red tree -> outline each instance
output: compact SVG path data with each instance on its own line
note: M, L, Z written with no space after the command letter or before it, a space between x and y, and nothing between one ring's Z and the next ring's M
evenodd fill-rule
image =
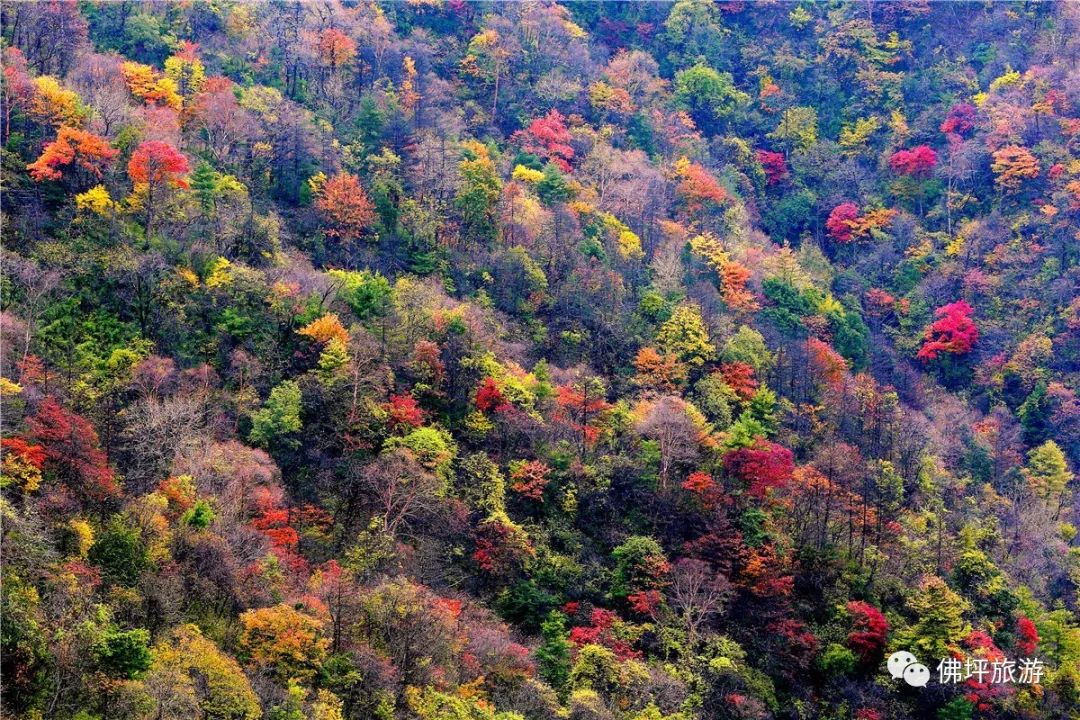
M788 176L788 170L784 154L781 152L776 152L759 149L755 153L758 161L761 165L767 177L767 181L769 185L777 184L785 180Z
M697 471L690 474L681 487L697 498L704 510L712 510L719 505L723 498L722 490L711 475L702 471Z
M340 239L345 242L351 242L359 238L375 218L374 207L355 175L344 173L330 178L318 189L314 205L329 225L326 234Z
M555 417L580 434L582 450L596 442L600 435L602 419L611 406L604 398L602 385L594 379L588 378L572 385L559 387L557 398L558 410Z
M148 237L151 233L156 206L162 191L169 187L188 188L186 176L190 170L187 158L175 148L166 142L153 140L140 144L133 153L128 164L128 175L136 187L145 186L146 190L145 210L146 214L145 232Z
M852 224L859 216L858 206L850 202L846 202L835 207L831 212L826 222L826 228L830 236L839 243L850 243L853 239Z
M524 150L540 156L553 163L566 173L571 171L570 161L574 156L574 150L569 144L573 138L564 123L564 118L558 110L552 109L546 116L533 120L526 129L515 134L515 138L521 142Z
M421 426L424 421L424 415L415 398L409 394L396 394L390 396L390 401L383 404L382 408L388 415L388 423L394 429L411 429Z
M735 449L724 456L725 469L748 485L748 491L754 497L763 498L771 488L783 488L791 481L794 465L792 452L780 445L760 438L753 447Z
M188 187L186 176L190 170L187 158L173 146L163 141L148 141L139 145L133 153L128 164L128 175L135 184L147 184L153 186L167 183L177 187Z
M1018 651L1029 657L1034 656L1039 642L1039 637L1037 629L1035 625L1030 619L1025 616L1021 616L1017 622L1017 634L1016 647Z
M633 650L629 643L621 637L619 631L624 624L615 612L599 608L594 608L591 613L589 619L590 625L571 628L569 639L574 646L579 647L589 644L599 644L612 650L621 659L635 659L641 657L641 652Z
M937 164L938 157L935 151L927 145L921 145L909 150L899 150L890 157L889 163L894 172L909 176L923 177L929 174Z
M676 188L676 195L683 201L686 211L692 215L701 212L709 206L718 206L724 203L730 198L729 194L706 168L696 163L690 163L684 160L676 163L676 169L679 182Z
M475 398L475 404L480 411L485 413L508 406L495 380L491 377L487 377L477 392Z
M950 109L945 121L941 123L940 130L945 133L953 133L962 135L974 128L977 110L975 106L967 103L957 103Z
M958 355L969 353L979 336L979 330L971 318L974 309L965 301L960 300L937 309L935 313L936 321L929 326L925 332L925 342L916 357L925 362L935 359L942 353Z
M859 655L863 663L868 665L876 662L880 657L886 643L886 637L889 627L888 621L878 608L861 601L851 601L846 605L853 618L853 628L847 637L848 646Z
M512 484L510 489L524 498L543 504L543 495L548 482L548 478L551 468L541 461L528 461L514 467L511 473Z
M45 469L55 471L57 476L87 498L94 500L102 500L120 495L120 490L106 456L99 446L98 435L90 423L83 417L62 407L52 396L45 398L36 414L27 419L31 436L42 448L48 463Z
M732 389L739 398L747 401L752 398L758 387L758 383L755 379L753 367L744 362L736 361L720 365L719 372L726 385Z
M847 360L837 353L833 347L820 339L811 337L807 340L806 345L811 365L829 386L837 387L842 381L845 373L849 368Z

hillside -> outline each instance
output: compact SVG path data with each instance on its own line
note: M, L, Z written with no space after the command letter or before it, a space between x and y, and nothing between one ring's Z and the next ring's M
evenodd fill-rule
M591 720L1080 718L1080 193L1080 4L1061 2L522 2L320 0L115 2L48 0L0 7L3 274L0 278L2 709L11 718L77 720Z

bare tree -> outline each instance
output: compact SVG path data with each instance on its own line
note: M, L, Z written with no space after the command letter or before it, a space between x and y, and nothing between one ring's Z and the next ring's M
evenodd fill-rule
M716 616L722 613L731 595L731 586L725 577L716 573L708 563L695 559L685 558L678 561L672 569L668 597L671 608L687 633L688 648L693 648L704 627Z
M660 450L660 489L666 490L670 482L674 466L695 461L699 454L699 439L702 431L687 412L687 403L676 396L666 396L661 398L651 407L646 415L636 426L637 431L642 435L657 442Z
M363 478L377 512L381 515L386 532L395 537L399 531L408 531L417 520L433 515L440 502L439 494L440 481L420 464L409 450L397 449L382 454L363 470Z

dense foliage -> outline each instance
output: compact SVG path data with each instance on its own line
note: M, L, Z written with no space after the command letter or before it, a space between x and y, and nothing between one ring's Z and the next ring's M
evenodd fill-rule
M1080 710L1080 549L1075 471L1080 460L1080 12L1074 3L738 3L469 3L462 0L148 3L56 0L3 4L2 235L2 664L4 716L71 719L690 720L698 718L1075 718ZM937 661L1032 657L1046 664L1038 683L936 682ZM914 652L936 675L921 691L889 677L883 660L896 649Z

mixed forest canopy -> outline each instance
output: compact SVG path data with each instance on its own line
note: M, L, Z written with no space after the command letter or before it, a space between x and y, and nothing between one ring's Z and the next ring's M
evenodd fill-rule
M29 720L398 720L1023 719L1080 717L1080 397L1080 5L1064 2L466 2L462 0L156 1L39 0L0 7L3 274L0 278L2 714ZM938 661L966 664L1037 657L1045 671L1025 682L937 681ZM885 658L908 650L934 675L921 689L889 676Z

